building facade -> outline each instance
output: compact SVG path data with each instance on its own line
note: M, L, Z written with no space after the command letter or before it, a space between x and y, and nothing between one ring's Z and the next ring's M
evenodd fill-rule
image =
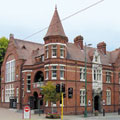
M51 104L53 105L56 111L60 112L61 106L61 100L56 103L52 103L48 102L49 101L44 101L44 98L39 98L41 90L40 88L47 82L50 81L55 84L65 84L64 112L64 114L82 114L85 110L85 93L87 96L87 112L93 112L97 109L100 113L104 108L106 112L112 112L117 111L120 106L120 48L110 52L106 50L106 43L102 42L97 44L97 48L93 48L89 46L83 44L83 36L78 36L74 39L74 43L70 43L63 29L58 13L56 8L49 27L46 35L44 38L44 44L35 43L17 39L10 33L10 37L8 46L1 70L2 77L1 80L1 107L22 109L24 105L30 104L31 109L38 109L39 107L45 111L43 112L50 112ZM85 59L86 57L87 75L87 92L85 92Z

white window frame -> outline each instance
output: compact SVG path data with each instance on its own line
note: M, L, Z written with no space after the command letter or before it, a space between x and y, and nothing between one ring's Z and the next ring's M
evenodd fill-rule
M98 68L99 69L94 69L93 72L94 76L93 74L94 80L95 81L101 81L102 79L102 70Z
M32 91L31 90L31 74L27 74L27 93L28 92ZM30 90L29 91L28 86L30 86ZM30 76L30 80L28 77L28 76ZM30 82L29 84L28 82L29 80Z
M80 81L85 81L85 68L84 67L80 67Z
M52 80L56 80L57 78L57 70L57 66L53 66L52 67ZM56 74L56 77L54 77L54 74ZM56 67L55 69L54 67L55 67Z
M48 46L45 47L46 55L46 59L49 58L49 50Z
M111 105L111 90L107 89L109 90L106 90L106 105Z
M6 84L5 87L5 102L9 102L10 98L10 97L14 97L14 85L12 84Z
M66 46L62 45L60 47L60 58L64 58L65 56L65 47Z
M12 60L7 62L6 63L6 67L5 80L6 83L15 81L15 59ZM9 66L9 67L8 68L8 66Z
M112 72L110 71L106 71L106 83L111 83L111 76Z
M85 89L80 89L80 106L85 106Z
M52 58L57 58L57 45L52 45ZM55 54L55 55L54 56L54 54Z
M45 80L48 80L49 78L49 67L47 65L45 68Z
M65 67L64 66L60 66L60 79L63 80L64 80L65 72ZM63 75L61 77L61 72Z

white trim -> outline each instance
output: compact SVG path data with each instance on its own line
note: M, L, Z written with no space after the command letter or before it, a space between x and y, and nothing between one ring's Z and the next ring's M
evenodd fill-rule
M64 64L48 64L44 65L44 67L53 66L67 66Z
M66 46L66 44L60 43L47 43L49 44L45 44L45 46L52 45L62 45Z
M9 63L15 61L15 59L12 60L5 63Z
M67 66L64 64L59 64L59 66Z
M50 65L51 64L48 64L44 65L44 67L49 67Z
M62 59L65 57L61 56L59 57Z
M58 78L56 77L52 77L52 80L56 80Z
M52 56L52 58L57 58L57 56Z
M23 70L22 73L27 72L32 72L32 70Z
M50 66L58 66L60 64L50 64Z

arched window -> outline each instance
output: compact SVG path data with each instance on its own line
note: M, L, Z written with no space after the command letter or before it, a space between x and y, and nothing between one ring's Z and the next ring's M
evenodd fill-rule
M10 82L15 81L15 59L7 62L6 63L6 82Z

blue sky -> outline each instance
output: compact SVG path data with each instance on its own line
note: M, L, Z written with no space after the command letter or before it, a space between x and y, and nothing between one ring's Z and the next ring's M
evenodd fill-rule
M0 37L4 36L8 38L10 33L14 34L15 38L23 39L28 36L35 32L36 32L48 26L49 26L52 17L54 12L55 6L55 4L57 4L57 8L61 19L62 19L86 7L100 0L0 0ZM89 9L70 18L62 22L65 32L69 39L69 42L73 42L73 40L76 36L81 35L84 37L84 42L88 43L92 43L92 47L96 47L97 43L98 43L103 41L107 43L107 50L111 51L115 49L120 47L120 14L119 16L120 8L120 0L104 0L104 1L97 5ZM43 38L48 30L46 30L30 38L26 39L26 40L43 43Z

